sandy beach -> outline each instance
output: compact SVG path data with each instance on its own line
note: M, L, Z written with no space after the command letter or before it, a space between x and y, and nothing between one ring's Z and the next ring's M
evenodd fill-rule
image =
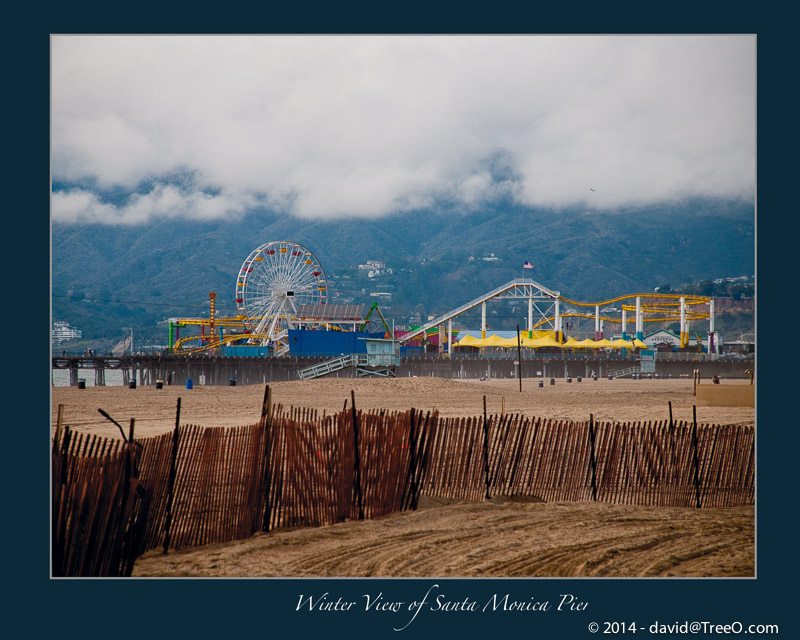
M583 503L550 503L500 496L481 502L447 501L424 496L419 509L365 522L346 522L328 527L270 531L242 541L162 553L154 550L137 560L134 576L352 576L410 577L547 576L754 576L755 508L693 509ZM692 421L694 400L692 380L556 380L556 385L525 378L522 393L517 380L457 381L434 378L397 379L327 379L270 384L274 403L336 413L354 391L357 408L366 409L439 411L442 416L482 415L484 395L489 412L585 421L591 413L596 421L668 421L670 403L674 419ZM63 404L63 423L80 432L120 438L118 429L97 411L102 409L127 428L133 418L137 439L170 431L175 425L177 399L181 399L180 423L220 428L257 422L265 390L263 385L227 387L137 387L53 387L52 392L52 427ZM756 424L753 407L696 407L699 424ZM750 384L725 380L722 384Z
M674 419L692 421L694 400L692 380L683 379L627 380L585 379L568 383L561 377L552 387L547 378L539 388L537 379L524 379L520 393L518 380L460 381L428 377L388 379L326 379L270 383L273 403L332 412L338 412L354 391L357 408L405 411L412 407L421 411L437 410L442 417L482 415L484 394L488 413L520 413L529 416L585 421L591 413L596 421L668 421L670 402ZM123 387L52 387L53 425L59 403L64 405L64 422L77 430L109 437L119 437L119 430L97 411L102 409L127 428L133 417L136 437L155 435L174 429L177 399L181 399L180 423L212 427L238 426L258 422L265 389L264 385L243 386L196 386L192 389L174 386L157 389L153 386ZM754 424L755 412L752 407L697 407L697 423L722 424ZM746 380L725 380L724 385L748 385Z

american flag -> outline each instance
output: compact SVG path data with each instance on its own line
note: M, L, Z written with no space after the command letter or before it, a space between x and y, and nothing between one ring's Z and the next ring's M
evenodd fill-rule
M530 262L526 261L524 261L523 268L526 269L532 269L535 267Z

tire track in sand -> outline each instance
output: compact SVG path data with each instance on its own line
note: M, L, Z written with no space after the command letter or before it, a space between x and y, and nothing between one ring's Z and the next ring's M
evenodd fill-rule
M643 507L597 503L522 503L501 498L479 503L435 501L430 507L363 522L351 521L320 528L276 531L257 535L247 540L162 554L158 549L138 559L134 568L134 576L453 577L668 576L754 576L754 507L707 509Z

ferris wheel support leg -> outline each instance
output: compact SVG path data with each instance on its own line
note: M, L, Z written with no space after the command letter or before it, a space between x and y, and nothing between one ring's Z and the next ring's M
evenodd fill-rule
M267 334L270 340L274 339L275 333L275 329L277 325L278 321L280 317L280 314L283 308L283 305L281 305L278 311L275 315L270 324Z

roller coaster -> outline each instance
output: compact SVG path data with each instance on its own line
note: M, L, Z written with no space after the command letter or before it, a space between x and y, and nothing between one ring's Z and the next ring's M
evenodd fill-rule
M399 338L401 343L408 343L425 335L434 328L448 324L447 334L452 335L452 319L480 306L482 312L481 327L482 338L486 338L486 303L493 299L526 299L528 303L528 331L549 330L558 343L563 344L565 340L563 325L564 317L595 318L595 340L603 340L602 322L619 323L625 339L629 312L634 313L635 329L635 339L641 340L643 336L643 326L645 322L680 322L680 347L687 347L689 339L688 322L698 320L709 320L709 333L714 334L713 298L687 294L636 293L622 295L596 302L581 302L564 297L557 291L548 288L532 280L523 278L513 280L455 309L436 318ZM601 315L601 308L625 300L634 302L620 304L621 316ZM561 311L561 304L577 307L594 307L596 313L592 314L576 311ZM534 309L538 314L538 320L534 320Z

